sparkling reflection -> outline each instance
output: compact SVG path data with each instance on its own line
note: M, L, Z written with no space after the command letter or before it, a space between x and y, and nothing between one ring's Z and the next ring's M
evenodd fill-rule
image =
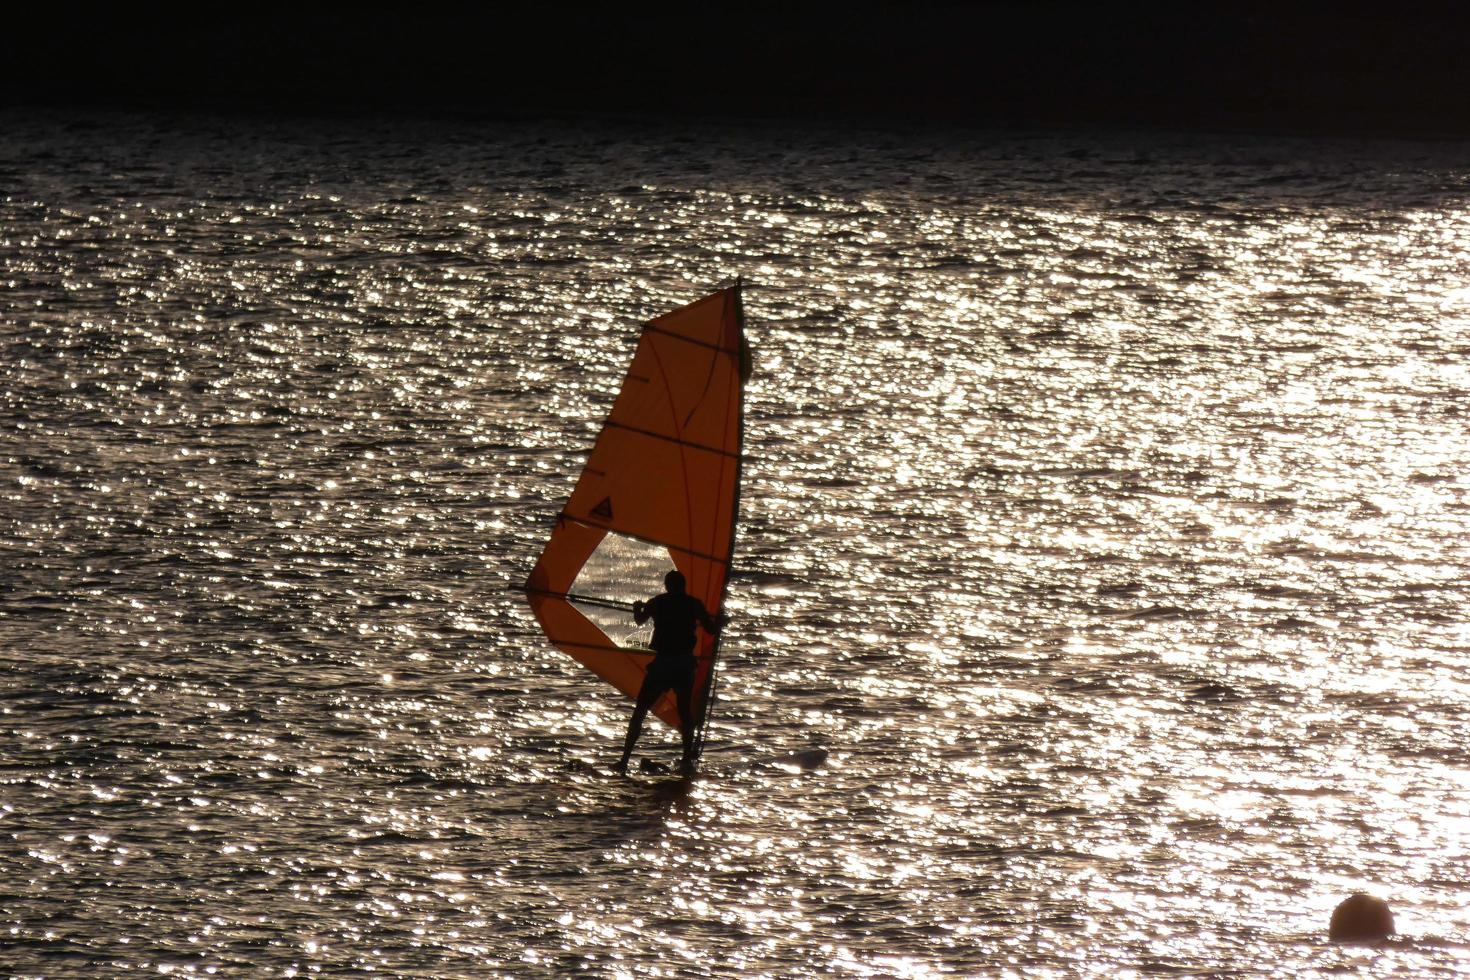
M441 976L1114 976L1152 973L1454 976L1467 970L1470 816L1466 468L1468 177L1453 148L1222 140L864 136L710 131L693 140L639 128L172 125L137 116L64 123L11 113L2 147L0 529L7 555L0 623L4 924L18 975L362 973ZM744 273L757 352L740 572L708 776L689 785L607 776L626 710L537 638L513 594L622 374L633 323ZM1380 950L1329 948L1321 940L1332 904L1357 888L1388 896L1405 936ZM816 745L833 750L816 772L760 761Z

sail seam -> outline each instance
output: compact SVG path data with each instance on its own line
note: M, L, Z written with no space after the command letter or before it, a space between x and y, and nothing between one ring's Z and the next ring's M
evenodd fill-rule
M650 323L645 325L645 330L683 341L687 343L728 354L738 354L739 352L722 346L693 338L665 329L657 327Z
M564 510L558 518L620 534L643 542L668 548L701 559L727 565L730 563L730 559L704 553L697 550L658 539L637 534L622 528L576 516Z
M580 650L588 650L597 651L609 654L616 653L632 656L647 657L656 657L656 651L647 648L635 647L626 647L609 644L599 644L560 639L555 639L551 641L560 648L574 647ZM692 656L696 660L710 659L708 655L696 654Z
M657 345L650 344L649 349L656 365L668 399L669 419L679 437L683 439L683 428L679 423L674 407L676 402L674 390ZM695 541L693 515L689 503L692 496L690 481L689 462L687 454L681 451L679 455L680 470L683 480L685 507L685 518L687 526L687 541ZM665 333L649 323L648 329ZM691 549L685 552L691 554L699 554Z
M615 428L634 433L723 456L732 458L737 455L723 449L679 437L667 435L617 422L609 419L605 424L606 427Z
M562 639L556 639L551 642L561 647L574 647L580 650L591 650L609 653L620 653L632 656L643 656L652 657L656 654L654 650L634 647L623 647L615 645L587 643Z

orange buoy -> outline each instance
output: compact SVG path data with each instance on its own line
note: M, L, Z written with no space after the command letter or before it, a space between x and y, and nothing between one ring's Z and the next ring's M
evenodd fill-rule
M1393 915L1386 902L1363 893L1355 893L1338 905L1332 913L1329 928L1329 938L1336 942L1373 942L1381 940L1395 933Z

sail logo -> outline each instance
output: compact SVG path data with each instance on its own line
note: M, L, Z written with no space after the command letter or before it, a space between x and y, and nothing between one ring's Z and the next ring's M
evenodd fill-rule
M610 497L606 497L590 511L591 515L606 521L612 521L614 516Z

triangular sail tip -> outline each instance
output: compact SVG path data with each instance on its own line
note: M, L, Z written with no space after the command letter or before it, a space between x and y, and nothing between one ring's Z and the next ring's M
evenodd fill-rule
M733 297L739 303L743 290L749 285L742 275L732 279L728 279L711 291L703 294L688 302L658 315L649 321L655 323L684 314L701 305Z

